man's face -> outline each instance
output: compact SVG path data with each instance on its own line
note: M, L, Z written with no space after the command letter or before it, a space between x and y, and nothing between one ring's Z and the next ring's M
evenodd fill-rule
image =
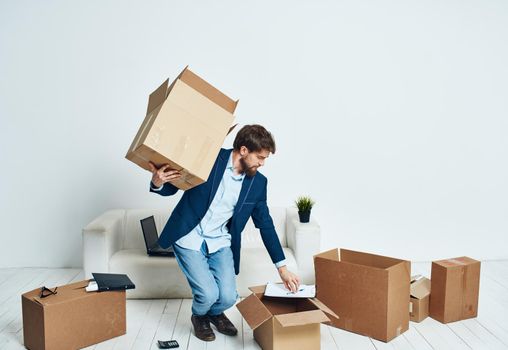
M255 175L259 167L263 166L271 151L266 150L262 150L258 152L251 152L243 145L240 150L240 163L242 167L242 171L246 173L247 175L251 177Z

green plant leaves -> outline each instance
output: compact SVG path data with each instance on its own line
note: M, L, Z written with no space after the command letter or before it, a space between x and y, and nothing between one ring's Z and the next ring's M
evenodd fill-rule
M315 203L315 201L309 196L300 196L295 200L295 204L298 209L298 211L303 212L307 212L311 210Z

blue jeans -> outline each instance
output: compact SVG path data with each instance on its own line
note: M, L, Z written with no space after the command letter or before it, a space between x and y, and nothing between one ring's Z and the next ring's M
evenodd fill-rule
M200 251L188 249L181 247L176 244L173 245L176 259L180 267L187 279L192 290L193 297L192 312L195 315L218 315L234 305L238 297L236 289L236 277L234 269L233 257L232 252L230 247L222 248L215 252L210 254L204 240Z

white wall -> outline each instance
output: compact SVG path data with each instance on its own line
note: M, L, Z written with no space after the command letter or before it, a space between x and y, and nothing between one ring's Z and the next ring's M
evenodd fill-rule
M269 204L290 206L297 195L310 194L318 201L313 213L322 224L323 249L340 246L421 261L467 254L477 258L508 258L506 239L508 228L508 167L507 162L508 134L508 2L501 0L449 1L396 0L392 1L147 1L132 3L121 1L3 1L0 6L0 135L1 157L0 206L1 220L0 266L81 266L81 227L109 208L166 207L171 200L148 193L149 174L123 158L144 116L148 94L167 77L174 78L185 65L234 98L240 98L237 119L241 124L261 123L274 133L279 148L262 171L269 177ZM224 144L231 147L232 137Z

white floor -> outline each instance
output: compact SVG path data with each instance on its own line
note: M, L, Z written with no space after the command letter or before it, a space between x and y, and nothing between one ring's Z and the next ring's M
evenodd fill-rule
M321 349L419 349L508 349L508 261L489 261L482 264L479 310L478 318L445 325L429 318L420 323L410 323L410 329L387 344L359 335L322 325ZM235 307L228 310L227 315L239 329L240 333L238 337L227 337L216 332L217 337L216 341L208 343L198 340L191 331L190 315L191 299L170 299L166 300L127 300L127 334L123 336L98 344L86 349L157 349L156 340L176 339L180 345L180 349L233 349L260 349L252 337L252 332ZM82 270L73 269L17 268L19 269L0 269L0 350L24 349L20 299L22 293L44 285L49 286L60 285L83 279ZM412 274L419 273L430 277L430 263L413 263Z

